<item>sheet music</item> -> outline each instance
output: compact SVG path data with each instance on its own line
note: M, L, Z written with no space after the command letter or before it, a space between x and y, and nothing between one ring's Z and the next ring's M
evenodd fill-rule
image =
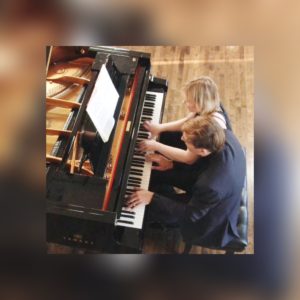
M108 141L113 128L115 123L114 114L116 106L118 101L119 95L113 83L107 70L104 64L101 69L87 107L87 111L90 117L101 137L104 143Z

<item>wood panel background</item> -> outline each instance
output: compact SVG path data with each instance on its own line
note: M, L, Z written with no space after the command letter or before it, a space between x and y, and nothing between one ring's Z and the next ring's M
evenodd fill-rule
M254 253L254 203L253 188L254 128L254 48L250 46L148 46L142 47L138 46L124 46L124 48L151 53L151 63L152 69L151 73L156 76L166 78L169 83L169 89L167 94L165 110L163 120L165 122L182 118L187 112L183 104L183 99L182 88L185 83L202 75L210 76L218 84L221 100L230 117L234 131L241 143L246 148L247 156L247 166L249 209L249 245L243 253L250 254ZM177 243L178 235L174 233L163 236L159 236L158 232L148 232L149 240L146 234L145 252L150 253L158 252L167 253L170 251L168 246L171 242L178 251L182 250L182 243ZM193 247L192 253L206 253L211 254L224 252L204 249L200 247ZM161 248L157 245L153 245L152 238L152 234L154 239L161 242Z

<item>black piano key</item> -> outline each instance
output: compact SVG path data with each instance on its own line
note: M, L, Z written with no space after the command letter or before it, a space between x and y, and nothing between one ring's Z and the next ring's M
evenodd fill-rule
M143 174L136 174L130 173L130 176L136 176L138 177L134 177L136 178L139 177L137 178L142 178L143 176Z
M147 138L149 137L149 132L145 130L141 130L138 132L138 136L141 136Z
M154 110L153 108L144 108L143 110L143 114L146 112L152 112L153 114Z
M144 164L142 163L138 163L134 162L133 164L132 162L132 166L134 166L143 168L144 166Z
M143 155L134 155L134 158L132 159L140 159L144 158L145 160L145 156Z
M147 108L154 108L155 107L153 103L145 103L144 105L144 109Z
M134 215L136 214L135 211L130 211L122 209L121 212L124 213Z
M130 174L135 175L140 175L140 176L144 173L135 171L130 171Z
M151 116L154 115L148 112L144 112L144 115L149 116Z
M135 219L135 217L134 216L129 214L124 214L122 211L121 216L124 217L131 219Z
M150 101L155 101L156 97L157 96L153 95L147 94L145 100Z
M143 176L137 176L130 174L128 178L128 179L137 180L141 180L141 177Z
M129 187L140 187L140 185L132 183L128 184Z
M144 168L144 164L139 163L141 164L133 163L132 166L134 167L138 167L142 169Z
M145 157L140 155L141 156L133 156L132 161L135 162L144 162L145 161Z
M143 168L137 168L133 166L133 167L130 168L130 174L134 174L141 175L143 172Z
M141 182L141 179L139 178L133 177L129 177L128 180L130 182L137 182L137 183Z
M128 178L127 183L127 188L132 188L130 189L134 190L133 186L136 184L137 184L141 185L141 181L133 181Z
M137 155L133 156L136 158L145 158L145 156L135 156ZM146 162L143 162L143 166L145 163Z
M139 132L144 133L150 134L149 133L149 132L144 126L142 122L140 125L140 128L138 132L141 133Z
M139 182L141 182L141 177L136 177L130 176L128 179L132 181Z
M141 163L145 162L145 158L141 158L143 157L139 158L136 157L132 159L132 162L143 162Z
M139 159L135 158L131 160L133 161L131 162L133 166L139 166L143 167L145 162L145 160L143 161L140 157Z
M134 151L134 157L145 157L143 153L141 152Z
M141 118L142 122L148 121L151 121L152 119L152 118L145 116L144 116Z
M156 105L152 102L145 101L144 103L144 107L153 107Z
M128 179L127 184L127 186L130 187L140 187L141 186L141 182L135 181L129 181ZM132 191L135 192L134 188Z
M140 176L136 177L133 177L135 176L130 174L128 178L129 179L131 179L133 181L139 181L140 182L141 181L141 177Z
M132 163L135 164L142 164L142 167L144 167L145 163L145 158L134 158L136 159L132 160Z
M131 166L131 170L134 172L136 172L140 174L143 173L144 169L145 168L141 168L133 166L132 168Z
M146 113L151 113L152 116L154 112L154 110L150 108L144 108L143 113L144 116Z
M134 158L139 159L144 159L145 161L145 156L143 155L134 155Z
M118 223L131 224L133 225L135 223L131 221L119 220L118 220Z

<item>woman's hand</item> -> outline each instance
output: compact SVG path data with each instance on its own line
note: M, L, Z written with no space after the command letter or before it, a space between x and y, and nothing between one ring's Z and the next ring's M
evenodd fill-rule
M127 196L126 203L127 207L132 209L133 208L138 205L142 204L147 205L151 203L154 193L146 190L138 189L128 197Z
M161 131L161 126L160 124L156 124L149 121L145 121L143 124L144 128L148 131L150 132L150 138L153 138L159 135Z
M151 139L146 139L148 140L144 140L139 143L139 150L143 152L149 151L153 151L157 150L158 141L157 143L155 140Z

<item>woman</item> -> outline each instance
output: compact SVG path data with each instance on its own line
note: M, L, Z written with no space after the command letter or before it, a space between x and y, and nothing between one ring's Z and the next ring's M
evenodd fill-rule
M155 151L159 152L170 159L181 163L190 164L194 164L199 157L190 151L190 149L186 149L185 144L180 141L181 135L181 128L185 122L197 116L204 115L211 115L223 129L232 129L226 114L221 109L220 99L217 86L211 78L206 76L203 76L190 82L184 87L186 100L185 103L190 113L184 118L176 121L160 124L156 124L149 122L145 122L144 125L145 129L151 133L152 138L159 135L164 132L178 132L175 134L168 134L161 137L161 142L158 142L153 139L145 140L140 143L140 151Z

